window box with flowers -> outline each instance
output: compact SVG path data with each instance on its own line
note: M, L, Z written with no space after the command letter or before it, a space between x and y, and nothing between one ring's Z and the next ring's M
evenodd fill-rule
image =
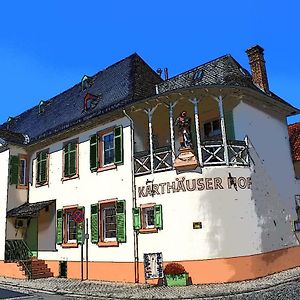
M185 269L181 264L177 263L171 263L167 264L164 270L165 280L166 285L169 286L186 286L188 281L188 274Z

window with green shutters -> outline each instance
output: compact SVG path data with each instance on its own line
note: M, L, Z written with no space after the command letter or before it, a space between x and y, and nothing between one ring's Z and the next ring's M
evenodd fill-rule
M149 204L144 204L140 206L142 207L133 208L133 224L134 230L138 230L142 233L157 232L159 228L160 229L163 229L163 224L162 205L158 205L151 203Z
M99 245L100 246L116 246L120 243L126 243L126 200L105 200L98 203L91 205L91 220L90 224L91 228L91 242Z
M113 128L112 127L102 131L90 137L90 169L93 173L93 171L109 169L117 167L115 166L123 163L124 159L123 148L123 126L118 126Z
M57 210L56 219L56 243L64 247L73 246L77 246L82 243L82 240L84 236L84 222L79 223L74 220L79 217L77 211L82 211L84 216L85 211L84 207L73 206L71 207ZM75 211L75 216L74 214Z
M37 154L37 166L36 181L38 185L43 185L47 183L48 181L48 150L45 150L38 153Z
M17 156L10 156L9 169L9 183L12 184L18 184L19 168L19 157Z
M71 141L64 145L64 177L72 177L77 175L78 173L78 153L77 148L78 150L78 145L77 141Z

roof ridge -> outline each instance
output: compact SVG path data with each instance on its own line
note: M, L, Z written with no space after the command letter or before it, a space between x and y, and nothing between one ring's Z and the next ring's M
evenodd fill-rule
M192 68L186 71L184 71L175 75L171 77L166 80L163 81L166 82L188 72L191 72L196 69L204 66L215 61L217 61L224 58L224 57L231 56L228 54L226 54L211 60L202 64Z

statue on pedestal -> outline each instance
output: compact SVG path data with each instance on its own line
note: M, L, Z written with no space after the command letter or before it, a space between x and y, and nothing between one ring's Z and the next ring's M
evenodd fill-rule
M179 140L180 144L179 153L174 162L174 168L179 171L186 171L195 169L198 165L198 161L194 153L192 148L191 131L191 118L187 116L186 111L182 111L180 115L176 118L175 124L178 128L179 134Z
M179 140L181 148L185 148L192 147L191 132L191 118L187 116L187 115L186 111L182 111L180 115L177 118L175 122L175 124L178 128L179 132Z

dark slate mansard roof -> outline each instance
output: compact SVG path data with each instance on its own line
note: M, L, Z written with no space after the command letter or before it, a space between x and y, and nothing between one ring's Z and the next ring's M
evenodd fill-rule
M298 110L272 92L268 92L267 94L259 88L253 83L251 74L238 63L231 55L227 54L211 61L175 76L159 84L158 89L159 94L162 94L170 92L174 90L195 87L207 87L220 86L249 88L269 96L294 110L298 112ZM202 72L201 76L195 78L196 72Z
M92 77L93 84L87 91L94 95L100 95L100 100L96 107L88 111L83 110L84 104L84 100L87 90L82 91L80 82L66 91L45 102L43 113L39 113L39 107L35 106L16 117L9 123L7 122L0 126L14 132L27 134L32 142L51 135L85 121L104 114L124 107L127 105L155 95L155 86L157 84L158 94L163 94L182 89L194 87L240 87L249 88L257 92L271 97L295 112L299 112L298 110L272 92L266 93L253 84L251 74L245 69L230 55L226 55L201 65L164 81L136 54L132 55L116 63ZM194 77L198 71L198 76Z
M135 53L99 72L92 77L93 85L86 90L82 91L81 82L62 93L45 102L43 107L44 111L40 114L38 105L26 111L12 120L1 125L1 129L8 129L14 132L27 134L32 142L45 137L51 135L85 121L117 109L124 107L129 104L151 96L155 94L155 85L162 81L159 75L155 72ZM95 95L99 95L99 102L96 107L84 112L84 98L87 92Z

